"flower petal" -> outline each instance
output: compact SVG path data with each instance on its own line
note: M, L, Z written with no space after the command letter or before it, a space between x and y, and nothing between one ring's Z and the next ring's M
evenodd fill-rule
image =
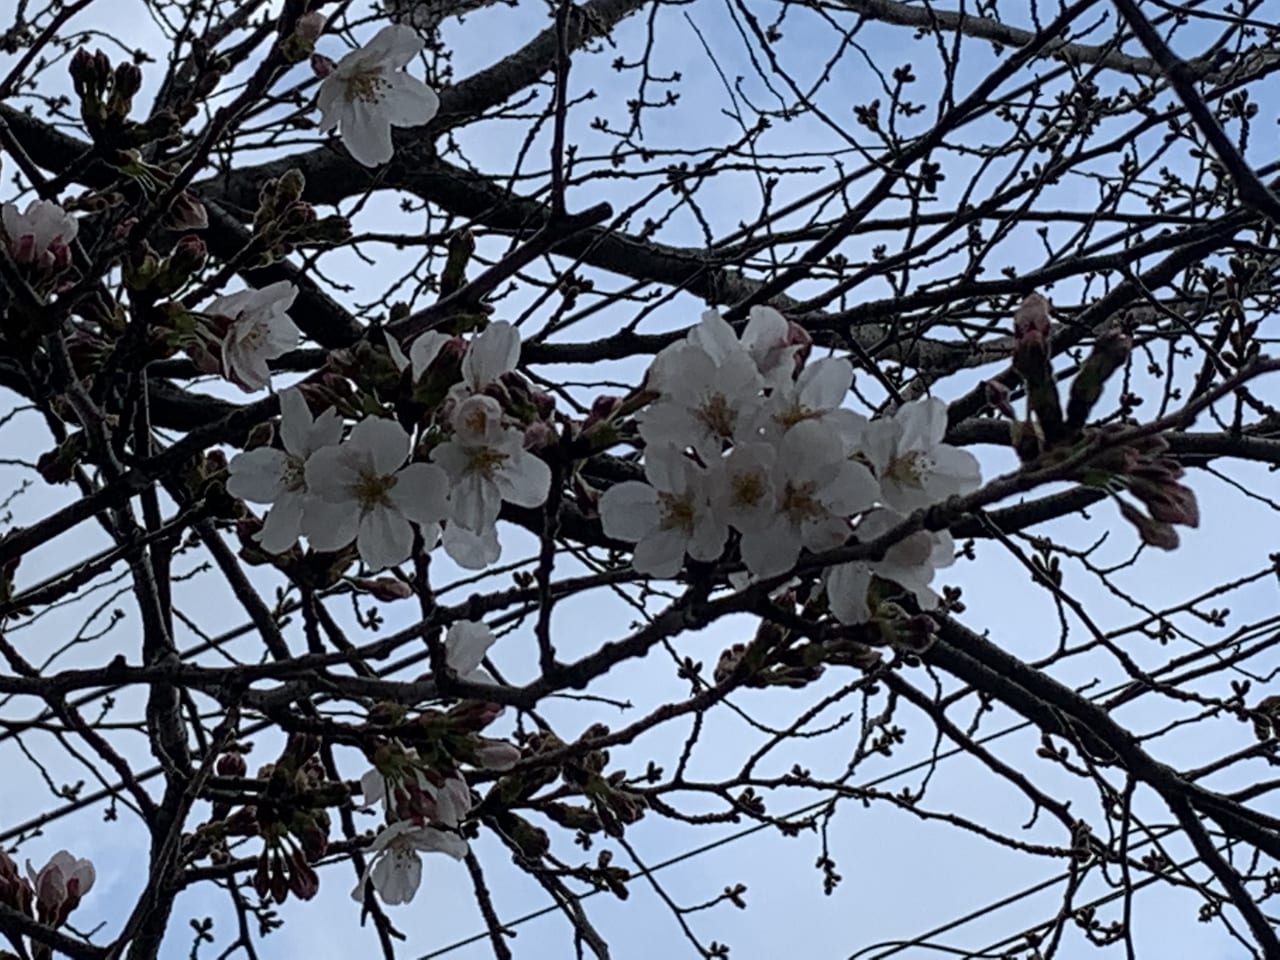
M683 531L676 529L656 529L637 544L633 557L633 567L640 573L663 579L674 578L684 565L687 538Z
M442 543L447 554L458 566L471 570L482 570L496 562L501 557L501 547L495 526L481 531L471 531L453 522L444 528Z
M312 549L318 552L331 552L343 548L357 538L360 525L360 511L358 505L351 500L334 503L311 497L304 504L302 523L302 532L307 538Z
M353 429L348 441L349 446L367 455L373 471L380 476L388 476L400 469L408 458L410 451L410 436L393 420L371 416L360 421Z
M359 520L358 547L362 561L372 570L379 570L402 563L410 557L413 541L413 531L407 519L397 511L381 506L377 506L363 513Z
M509 458L504 468L497 473L496 483L503 500L521 507L532 508L541 506L547 499L552 476L550 467L538 457L523 450L516 450Z
M461 619L452 624L447 631L445 641L446 663L460 676L465 677L477 669L497 639L486 623Z
M433 119L439 110L440 100L436 92L426 83L403 72L392 72L383 75L382 97L379 106L385 118L394 127L412 127L424 125Z
M419 525L429 525L445 520L449 515L449 480L444 470L432 464L420 463L410 463L396 474L396 485L389 492L388 496L392 504L405 516Z
M495 381L502 375L515 369L520 353L520 336L518 331L510 322L498 321L491 324L472 341L462 361L462 378L477 392Z
M272 503L285 491L285 474L289 458L285 452L269 447L260 447L236 455L229 461L226 491L233 496L258 503Z
M636 481L625 481L610 488L601 496L599 510L604 534L613 539L634 543L641 540L657 527L659 520L657 491L647 484Z
M376 167L390 160L394 152L390 124L376 106L361 99L357 99L347 103L341 121L341 134L342 140L352 158L366 167Z
M306 497L298 492L285 492L280 496L267 514L262 528L257 537L259 545L266 551L273 554L282 553L292 548L297 542L300 535L302 516Z

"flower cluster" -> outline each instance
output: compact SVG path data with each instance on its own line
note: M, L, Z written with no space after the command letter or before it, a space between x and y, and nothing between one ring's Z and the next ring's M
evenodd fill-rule
M361 901L369 883L386 905L411 902L421 884L422 853L439 852L461 861L470 848L460 829L473 804L473 794L462 771L455 765L428 764L417 749L393 741L382 744L373 757L374 766L360 779L365 808L382 806L387 821L369 848L370 861L351 895ZM462 680L485 682L492 678L479 666L495 637L483 622L461 621L451 626L445 638L446 663ZM507 770L521 757L518 748L508 742L469 735L463 741L469 750L468 760L492 770ZM497 710L485 711L484 722L497 718Z
M755 307L740 340L720 314L709 310L684 339L665 348L652 362L645 385L653 399L638 415L646 481L621 482L604 493L599 504L605 534L635 544L634 569L655 577L675 577L688 558L704 562L720 559L735 534L739 555L753 578L769 578L793 569L803 550L824 551L843 545L851 535L867 540L888 530L910 511L977 488L981 481L977 460L971 454L942 442L946 426L946 404L930 398L903 405L894 416L871 421L843 407L854 374L848 360L829 357L807 362L808 343L775 309ZM896 545L880 562L843 565L827 573L831 610L845 623L868 619L867 590L872 574L899 583L930 609L938 599L928 588L934 569L951 561L951 540L946 533L920 532Z
M70 246L78 232L78 221L57 204L46 200L38 199L30 202L22 213L14 203L4 203L0 208L0 217L8 243L9 251L16 263L33 271L48 272L64 269L70 264Z
M503 501L529 508L544 503L552 481L549 466L525 449L524 431L510 423L499 401L483 391L514 369L520 346L519 334L509 323L497 322L475 337L464 349L461 382L454 384L447 407L452 436L432 449L430 462L412 462L412 437L395 422L375 416L358 421L344 441L342 420L332 408L315 418L298 388L282 392L280 434L283 450L265 446L236 455L229 463L228 493L252 502L271 504L257 542L270 553L287 552L304 535L313 549L323 552L340 550L355 541L360 558L372 570L402 564L412 553L415 526L428 551L441 542L451 557L463 567L481 569L499 558L497 521ZM443 336L428 332L411 346L409 356L393 351L397 363L424 372L440 352Z

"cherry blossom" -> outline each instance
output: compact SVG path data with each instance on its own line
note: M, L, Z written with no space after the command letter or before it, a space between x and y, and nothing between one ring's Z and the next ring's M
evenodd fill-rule
M305 479L311 495L303 511L302 530L315 550L334 551L356 540L361 559L373 570L402 563L410 556L413 540L411 522L418 525L429 550L439 539L441 521L448 515L448 479L440 468L427 463L405 463L410 453L410 438L397 424L385 419L370 416L356 425L345 443L316 450L306 462Z
M728 524L741 532L761 529L770 523L776 514L777 497L774 485L777 451L774 445L762 442L739 444L713 466L711 499L715 510Z
M681 449L691 446L707 464L719 456L725 445L742 436L749 438L761 408L764 381L751 358L742 349L729 352L719 363L699 345L683 342L663 350L650 369L650 386L663 395L638 416L640 434L648 446L671 445Z
M497 321L490 324L470 342L461 364L462 381L453 387L450 394L458 400L480 393L487 387L496 382L505 374L515 370L519 359L521 340L518 329L507 321Z
M780 440L773 477L776 498L775 511L763 525L742 531L741 550L743 561L754 576L761 579L784 573L795 565L802 547L816 552L842 545L850 531L847 518L872 506L880 494L878 484L865 466L847 459L843 441L837 433L821 423L809 420L793 426Z
M0 206L0 215L9 243L10 252L17 263L45 270L66 267L70 261L69 246L78 233L78 221L57 204L49 200L35 199L20 213L16 204L8 202Z
M824 576L829 607L839 621L850 624L866 622L872 616L867 596L872 575L891 581L910 591L923 610L935 610L939 597L929 586L936 570L952 565L955 559L954 541L948 531L917 530L890 547L880 561L854 561L829 567ZM857 526L855 536L865 543L886 533L904 520L903 516L889 509L877 508L866 515Z
M852 365L845 359L827 357L808 364L795 380L777 383L762 407L759 423L759 434L776 443L786 431L796 424L808 420L816 420L836 431L845 442L847 452L852 452L858 447L868 422L866 418L841 406L848 394L853 377Z
M316 450L340 443L343 425L341 417L331 407L314 420L300 390L293 388L280 393L281 416L280 435L284 449L261 447L238 454L229 462L226 489L232 495L252 502L273 504L257 537L262 548L271 553L281 553L291 548L298 540L308 491L305 473L305 462Z
M460 861L468 852L468 843L457 833L402 820L391 823L380 832L368 849L370 861L352 893L353 900L362 901L366 884L371 882L382 901L389 905L408 903L413 899L421 883L422 865L421 854L425 852L441 852Z
M790 381L794 375L796 354L801 348L791 342L788 321L775 309L763 305L750 308L747 324L740 340L731 327L715 309L703 313L700 323L691 329L686 339L690 343L700 347L716 361L721 362L735 352L742 351L749 356L766 382L771 385Z
M394 151L390 128L419 126L427 123L436 115L440 104L439 97L428 85L401 70L424 48L424 41L415 31L402 25L392 24L383 28L364 46L345 55L324 78L317 93L317 105L322 113L318 127L322 131L338 127L344 144L354 160L369 168L390 161Z
M686 554L700 561L713 561L722 554L728 534L727 522L711 507L711 475L672 445L660 445L646 449L645 474L649 482L627 481L614 485L602 495L599 506L603 530L608 537L636 543L632 564L637 571L656 577L671 578L681 569Z
M501 405L491 397L476 394L456 404L451 420L454 431L453 439L437 446L432 452L432 458L447 473L452 487L453 508L451 519L474 533L486 532L495 524L503 501L531 509L544 503L550 488L551 472L547 464L525 450L523 431L503 425Z
M483 660L496 639L491 629L482 622L463 620L452 624L446 633L445 642L446 663L458 675L459 679L470 682L493 683L495 678L481 665Z
M34 892L38 920L43 923L56 927L62 924L93 886L96 876L94 866L89 860L75 857L66 850L60 850L52 856L48 863L37 871L28 859L27 864L28 879Z
M394 767L386 774L375 765L361 777L362 809L382 805L389 820L429 821L456 829L471 808L472 798L470 787L460 774L451 774L439 786L429 778L416 749L409 747L399 749L392 762Z
M279 281L259 289L242 291L215 299L203 311L209 315L230 318L230 323L222 343L222 365L224 375L247 392L265 388L271 382L267 361L278 357L297 346L300 333L287 314L297 295L297 288L289 281Z
M923 398L899 408L893 417L872 421L865 430L862 442L865 454L880 482L883 502L890 507L904 513L938 502L950 496L971 492L981 485L980 467L974 454L942 442L947 427L947 404L938 398Z

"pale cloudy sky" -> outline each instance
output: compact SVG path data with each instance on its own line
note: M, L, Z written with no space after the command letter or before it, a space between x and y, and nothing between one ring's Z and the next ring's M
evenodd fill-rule
M725 904L686 917L701 938L729 943L734 958L770 958L798 952L819 960L890 956L890 947L1062 873L1058 863L1036 860L881 804L845 802L826 827L826 842L844 880L829 897L813 864L822 844L813 832L793 838L758 830L655 873L666 895L686 907L714 898L727 885L746 883L746 912ZM1280 533L1274 514L1200 470L1192 476L1206 521L1175 554L1144 554L1137 566L1116 576L1153 608L1184 600L1202 586L1257 571ZM750 75L741 38L729 28L723 6L704 2L666 13L655 46L653 73L681 70L681 109L655 112L646 122L647 146L726 142L739 135L729 96L702 48L707 43L727 77ZM1049 654L1058 641L1054 603L998 545L984 542L942 579L964 587L967 623L1026 660ZM75 917L82 928L117 925L144 881L145 834L127 812L105 824L101 801L23 845L22 854L38 861L62 846L97 863L99 884ZM956 811L1013 833L1032 816L1023 799L962 756L913 769L934 747L927 728L917 724L894 756L866 762L854 783L895 790L930 776L929 808ZM440 954L440 950L483 931L464 867L439 857L428 861L423 892L392 915L407 937L404 957L447 956L454 960L491 956L486 940ZM346 866L325 869L318 899L281 908L286 925L263 943L261 957L374 955L375 935L357 927L358 907L347 897L354 878ZM659 893L638 878L626 903L594 895L584 905L619 959L696 955ZM20 747L43 760L55 785L84 779L86 770L45 732L0 740L0 830L5 834L50 806L49 792ZM1144 955L1244 957L1219 925L1196 922L1197 899L1163 888L1138 893L1134 920ZM573 92L594 88L601 95L575 114L574 139L587 154L612 145L587 127L594 114L624 124L629 94L608 65L614 55L636 56L645 42L643 15L626 22L614 36L620 52L574 61ZM458 78L487 65L546 23L540 4L480 12L445 31ZM1060 883L959 926L934 940L966 955L990 947L999 955L1009 934L1047 920L1060 906ZM564 602L556 614L557 644L569 657L625 632L633 611L604 595ZM626 839L649 867L743 832L743 827L684 828L651 815L629 831ZM511 863L501 846L484 836L475 844L501 917L511 920L547 906L547 895ZM94 604L131 614L123 579L12 637L32 659L70 638ZM729 775L761 734L724 710L711 717L689 775ZM644 705L682 694L669 660L655 656L605 679L591 692ZM1187 766L1249 744L1251 731L1232 720L1181 730L1162 759ZM1056 522L1053 535L1078 546L1111 532L1095 562L1121 562L1132 549L1133 534L1102 504L1089 517ZM187 918L212 915L223 944L231 926L224 893L203 886L180 899L165 957L186 957L191 949ZM740 200L756 196L753 173L715 179L699 197L718 233L755 216ZM18 582L27 586L106 545L98 531L83 529L24 559ZM178 587L178 601L203 629L214 633L238 627L241 616L211 591L212 578L198 575ZM519 926L512 950L521 959L571 957L568 924L554 912ZM500 169L525 137L524 125L483 123L459 138L480 167ZM833 773L845 766L849 748L836 736L794 743L766 769L781 773L794 763ZM352 300L369 300L412 254L379 249L377 267L329 258L355 287ZM651 757L672 764L688 727L662 727L612 755L618 765L637 770ZM1138 619L1131 607L1082 578L1067 581L1105 630ZM761 724L789 724L799 708L788 691L746 691L735 703ZM739 619L676 640L680 653L708 662L752 627ZM621 724L629 715L599 703L556 702L545 713L571 734L596 720ZM929 41L909 43L909 29L879 29L864 34L863 43L898 44L915 65L922 91L936 74ZM1033 755L1039 737L1024 728L991 743L1001 758L1035 769L1043 785L1056 780ZM517 630L495 647L495 660L511 677L528 677L536 666L527 630ZM1231 598L1232 623L1261 619L1274 609L1276 582L1269 578ZM1122 680L1113 663L1090 657L1072 661L1059 677L1101 691ZM826 33L792 20L780 51L814 50L813 71L833 53ZM778 151L834 143L831 134L810 118L787 125L771 142ZM47 445L41 423L29 414L4 427L8 448L30 457ZM35 487L13 503L16 523L28 522L69 499L69 491ZM599 181L569 196L575 209L606 198L621 209L640 188ZM864 99L873 80L861 55L849 51L835 67L840 85ZM655 311L645 329L687 325L703 305L685 296ZM159 37L147 19L114 17L101 26L134 31L127 40L159 53ZM1153 727L1171 713L1149 698L1123 710L1126 722ZM994 62L995 53L974 43L959 76L976 79ZM59 658L62 666L104 663L101 645L79 644ZM701 237L693 218L676 218L665 242L698 244ZM150 765L145 744L135 734L118 734L119 748L142 768ZM1095 820L1097 798L1060 776L1059 788ZM1173 652L1152 642L1147 649L1126 648L1143 666L1157 666ZM1259 490L1274 478L1264 470L1235 466L1231 475ZM778 197L798 196L817 185L813 179L783 176ZM504 560L528 554L531 539L506 530ZM1074 935L1060 949L1064 958L1104 956ZM1012 465L1004 450L981 449L987 476ZM951 167L939 204L957 196L968 171ZM833 670L805 696L812 699L853 679ZM118 694L112 717L136 716L137 694ZM1043 821L1018 836L1031 842L1062 839ZM1014 725L1016 719L998 708L981 729L992 733ZM1067 181L1056 188L1078 204L1095 187ZM939 393L960 394L986 372L972 371ZM1146 817L1155 830L1170 818L1148 796ZM385 605L389 629L408 623L412 612ZM773 800L774 813L804 806L805 796ZM1009 262L1034 264L1039 251L1011 252ZM757 103L769 96L754 80L742 88ZM392 219L396 204L386 199L368 210ZM832 723L851 707L843 703L813 722ZM1077 901L1107 892L1095 876ZM252 759L269 761L275 745L262 740ZM207 558L193 550L178 566L189 571ZM943 956L917 945L892 956ZM275 583L256 569L250 572L268 595ZM560 843L557 852L573 861L582 854ZM0 489L22 476L6 467ZM1167 848L1175 859L1186 855L1185 843ZM352 776L361 772L360 758L348 755ZM339 54L338 40L327 39L324 52ZM530 155L545 156L545 134ZM243 637L237 649L253 650L253 637ZM113 640L127 649L128 628ZM589 326L570 332L586 340ZM183 646L199 642L188 630Z

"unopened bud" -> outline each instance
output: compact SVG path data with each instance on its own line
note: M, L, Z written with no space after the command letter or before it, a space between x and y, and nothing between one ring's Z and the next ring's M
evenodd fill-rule
M1177 533L1170 524L1147 516L1127 501L1117 497L1116 500L1122 515L1128 521L1137 529L1144 543L1166 550L1176 549L1180 541Z
M1032 331L1047 339L1050 333L1050 302L1040 294L1034 292L1027 296L1014 313L1014 334L1020 337Z
M476 759L479 764L486 769L496 771L504 771L509 769L521 759L521 751L515 745L503 740L482 740L476 751Z
M215 771L218 776L234 778L244 777L247 771L247 763L243 755L238 752L228 752L219 756L215 764Z
M1128 358L1131 347L1131 339L1121 332L1113 330L1100 335L1092 352L1083 365L1071 385L1067 409L1067 426L1074 431L1079 430L1085 423L1101 396L1105 383Z
M396 600L407 599L413 596L413 589L411 585L394 577L381 577L377 578L367 578L353 579L352 583L360 589L370 594L380 601L388 602Z
M543 421L536 421L525 428L523 445L526 450L533 451L543 450L553 446L557 443L557 436L553 427Z
M127 115L130 107L132 98L140 89L142 80L142 73L137 65L128 61L119 63L115 70L112 87L112 108L121 116Z
M1006 417L1017 420L1017 416L1011 402L1011 391L1006 385L996 380L988 380L983 383L985 396L988 403Z
M295 167L291 167L283 173L275 183L275 193L281 207L300 201L305 190L306 180L301 170Z
M310 65L316 77L322 79L330 75L336 67L336 62L327 57L317 53L313 53L310 58Z
M208 228L208 217L206 207L188 191L182 191L174 200L168 215L168 225L176 231L202 230Z

